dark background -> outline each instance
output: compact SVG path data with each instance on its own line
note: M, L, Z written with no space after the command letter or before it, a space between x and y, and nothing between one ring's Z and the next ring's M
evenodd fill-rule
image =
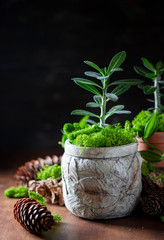
M0 127L0 149L6 152L13 150L45 149L45 151L59 147L58 142L62 138L61 130L65 122L72 122L80 120L80 116L71 116L70 112L76 108L86 109L85 104L92 99L92 94L78 87L71 79L73 77L84 77L83 72L91 70L88 66L83 63L84 60L89 60L94 62L101 67L107 66L113 55L120 51L124 50L128 53L126 60L123 64L124 72L117 73L113 75L113 79L135 78L141 78L133 71L133 65L141 65L140 57L145 57L155 64L159 60L164 60L164 18L163 9L159 1L153 2L145 0L141 1L115 0L106 1L102 0L62 0L58 1L52 0L47 1L23 0L0 0L0 72L1 92L0 96L1 100L0 109L1 114ZM129 91L122 95L117 103L125 104L125 109L131 110L133 114L121 116L116 114L111 120L111 123L119 122L123 123L127 119L131 120L141 109L145 109L150 106L146 101L146 96L136 87L132 87Z

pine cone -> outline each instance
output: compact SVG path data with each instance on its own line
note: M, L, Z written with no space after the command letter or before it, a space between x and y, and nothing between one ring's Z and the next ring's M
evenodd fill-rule
M27 230L33 233L39 233L43 231L48 231L54 224L53 216L52 216L50 211L44 206L40 204L35 200L31 198L24 198L17 201L14 206L14 218Z
M58 205L62 206L64 205L64 201L62 191L62 180L60 178L58 179L49 178L46 180L37 181L33 180L29 181L29 191L35 191L35 192L40 194L47 199L51 201L52 204L60 204Z
M55 155L51 157L47 156L46 155L45 159L39 158L36 160L32 160L28 162L26 162L24 166L19 167L14 177L16 179L16 183L17 185L21 185L27 187L30 180L36 180L37 172L42 169L43 169L45 164L50 165L50 166L56 164L61 164L61 157L63 156L58 157Z
M158 190L162 189L155 183L148 178L146 176L142 175L142 191L141 196L144 197L157 190Z
M164 215L164 188L160 188L162 189L157 190L153 193L149 195L142 200L142 208L143 212L147 214L148 215L153 216L157 216Z

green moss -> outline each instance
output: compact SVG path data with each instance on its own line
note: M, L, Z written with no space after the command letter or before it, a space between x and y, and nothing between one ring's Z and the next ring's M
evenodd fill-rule
M54 178L55 179L61 177L61 166L57 165L59 164L55 164L51 166L47 165L45 165L43 169L37 172L37 180L45 180L50 177Z
M59 214L54 213L53 215L52 213L53 218L55 223L60 223L62 219L61 215Z
M28 197L28 188L21 186L20 186L16 188L15 187L11 187L5 190L4 195L9 198L24 198Z
M142 137L144 134L144 129L147 123L153 115L153 113L147 110L142 110L134 119L132 122L133 129L139 137ZM159 132L163 132L164 130L164 114L162 113L163 114L158 114L158 117L159 121L157 131Z
M46 203L43 196L40 194L33 191L32 191L28 192L28 194L29 198L33 198L34 199L39 203L42 205L46 206Z
M78 146L85 147L96 147L94 148L103 147L110 147L123 145L131 143L135 141L134 136L134 131L131 129L130 122L126 122L125 125L127 127L123 128L120 124L114 125L109 125L105 128L100 128L97 126L93 126L87 127L77 131L73 131L68 133L67 136L71 143Z

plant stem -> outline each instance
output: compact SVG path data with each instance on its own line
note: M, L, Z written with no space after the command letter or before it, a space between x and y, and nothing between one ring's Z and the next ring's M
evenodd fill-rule
M158 111L159 107L158 107L160 104L160 99L159 92L160 94L159 90L159 86L158 82L160 79L160 77L156 77L154 81L154 87L156 87L156 89L154 93L154 112L157 112L155 111L159 112L159 109Z
M106 97L107 89L106 82L104 79L103 86L102 101L101 105L101 109L100 122L100 126L101 128L105 127L105 121L106 107Z

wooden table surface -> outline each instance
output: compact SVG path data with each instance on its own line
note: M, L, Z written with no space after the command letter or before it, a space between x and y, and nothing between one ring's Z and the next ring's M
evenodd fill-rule
M62 220L60 224L56 224L53 229L49 231L44 233L40 236L32 234L27 231L14 219L13 214L13 206L18 199L14 199L8 198L4 196L4 190L9 187L14 185L13 174L16 172L10 171L5 170L0 172L0 240L37 240L41 239L56 240L164 240L164 223L161 223L159 219L149 218L144 216L138 209L130 216L118 219L103 220L91 221L79 218L75 216L71 213L64 207L48 204L48 209L53 213L60 213L62 216Z

